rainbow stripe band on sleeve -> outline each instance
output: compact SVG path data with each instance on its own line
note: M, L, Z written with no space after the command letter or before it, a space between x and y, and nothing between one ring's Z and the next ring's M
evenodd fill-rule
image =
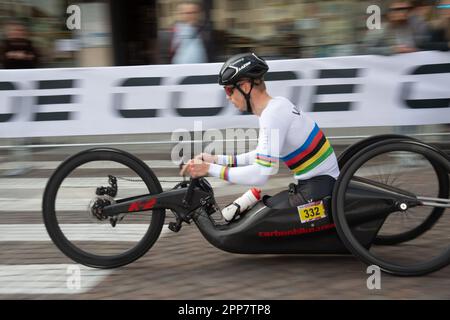
M255 163L256 163L265 167L273 167L278 161L278 159L269 155L257 154L256 157Z
M237 167L237 160L236 156L229 155L227 161L227 166L230 167Z
M228 181L228 176L229 168L225 166L223 167L222 168L220 174L220 178L224 180Z
M296 176L304 174L312 170L330 156L334 151L326 137L316 124L312 131L303 145L295 151L284 157L281 158L294 173Z

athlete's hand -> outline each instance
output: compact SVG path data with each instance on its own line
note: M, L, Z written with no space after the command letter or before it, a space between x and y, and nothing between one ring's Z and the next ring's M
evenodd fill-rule
M194 157L194 159L201 160L208 163L217 163L218 159L217 155L213 155L206 153L202 153Z
M187 171L188 167L187 164L182 164L184 165L181 165L180 176L184 176L182 177L186 176Z
M182 169L180 172L180 175L184 175L187 173L193 178L197 178L202 177L208 175L209 167L209 163L196 159L190 159Z

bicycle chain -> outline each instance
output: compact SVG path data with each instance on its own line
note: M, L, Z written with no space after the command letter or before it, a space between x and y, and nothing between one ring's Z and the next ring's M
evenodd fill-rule
M119 180L122 180L132 182L141 182L144 180L140 179L136 179L121 177L115 177Z
M141 182L144 180L140 179L136 179L121 177L115 177L119 180L122 180L132 182ZM174 183L179 183L184 181L173 181L163 180L159 180L159 182Z

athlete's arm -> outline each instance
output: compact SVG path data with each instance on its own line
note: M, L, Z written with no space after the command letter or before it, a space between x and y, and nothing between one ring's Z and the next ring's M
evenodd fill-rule
M208 163L213 163L225 166L233 167L249 165L253 163L255 159L256 155L256 149L247 153L236 155L213 155L206 153L202 153L194 157L194 159L201 160Z
M260 132L258 141L258 145L255 151L254 158L254 162L250 165L242 167L230 167L214 164L210 164L208 172L209 175L223 179L236 184L255 185L255 186L265 184L270 175L275 174L278 170L279 153L287 132L287 126L290 122L283 118L290 115L290 110L279 112L278 107L271 109L260 118Z
M208 174L211 176L220 178L236 184L248 185L257 186L264 185L272 173L272 170L263 169L256 165L255 164L241 167L233 167L223 166L215 164L210 164Z
M250 151L250 152L237 155L218 155L217 158L217 164L231 167L244 166L252 164L255 160L256 154L256 149L252 151Z

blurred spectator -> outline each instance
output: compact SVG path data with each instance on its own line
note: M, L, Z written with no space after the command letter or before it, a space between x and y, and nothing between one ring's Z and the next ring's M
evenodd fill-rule
M159 36L160 40L161 62L178 64L187 63L205 63L209 61L208 54L208 33L204 23L202 6L198 2L192 1L184 1L177 6L178 20L170 31L161 32Z
M21 69L34 68L38 66L38 54L30 39L25 25L18 21L11 21L7 23L5 28L6 36L3 42L1 56L1 60L5 69Z
M276 33L278 39L271 39L275 42L279 42L278 47L280 52L280 58L287 59L293 59L298 58L300 50L300 46L299 45L300 41L300 37L295 28L295 21L287 19L280 21L276 27Z
M434 0L416 0L412 2L413 5L410 14L409 19L409 23L413 32L415 44L417 48L424 50L429 50L427 47L431 39L430 20L433 9Z
M27 30L24 24L19 21L14 20L7 23L5 27L5 38L2 45L1 60L5 69L23 69L36 68L38 65L38 54L31 41ZM16 142L17 146L10 152L9 161L14 162L14 168L4 174L6 176L13 176L25 174L32 169L32 167L23 163L31 160L31 154L25 145L34 142L28 138L18 138ZM31 113L31 105L30 108L25 109L25 113L28 109ZM30 100L23 99L23 101L28 101Z
M371 54L392 55L390 54L407 53L414 52L418 50L416 46L414 31L411 27L408 18L409 13L412 8L410 1L400 0L394 0L389 7L389 11L387 14L387 23L383 24L381 29L369 30L367 31L364 45L366 53Z
M378 30L368 30L365 41L366 52L370 54L376 54L387 55L416 52L420 50L418 45L427 43L430 35L428 23L428 15L431 9L427 3L416 3L413 8L411 1L399 0L393 0L390 4L387 14L387 22ZM395 126L393 131L397 134L410 136L419 132L419 126ZM410 163L403 159L399 159L403 164L408 165L413 164L415 159Z
M450 0L439 1L435 8L433 12L434 17L432 17L430 24L430 38L428 42L424 44L424 49L431 50L450 51Z
M435 16L431 23L431 40L429 44L430 50L434 50L449 51L450 49L450 0L443 0L438 3L435 8ZM450 132L450 124L444 124L442 131L445 132ZM449 142L448 136L442 136L441 141L447 143Z

